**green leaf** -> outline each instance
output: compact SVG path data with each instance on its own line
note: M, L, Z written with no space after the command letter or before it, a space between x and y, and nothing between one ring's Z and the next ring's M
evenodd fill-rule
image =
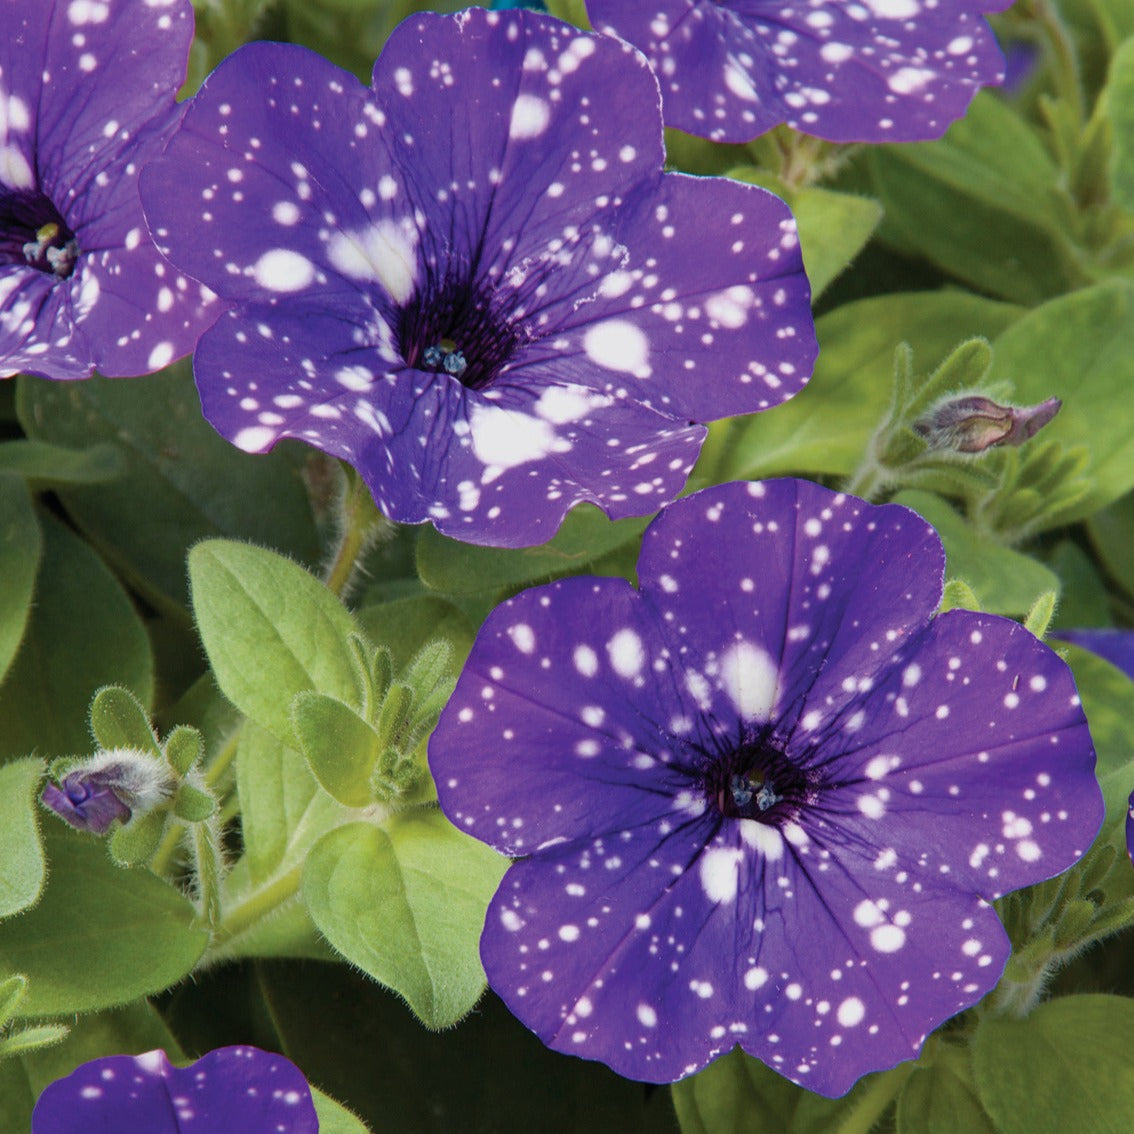
M955 122L943 139L931 142L872 148L868 156L885 212L887 234L899 234L903 250L917 252L975 288L1018 303L1032 304L1086 282L1086 277L1077 269L1064 232L1070 219L1059 206L1058 171L1037 133L1005 101L986 91L975 98L965 117Z
M0 918L9 917L34 904L40 896L45 877L45 861L38 828L36 796L45 771L44 762L37 758L29 757L0 766L0 899Z
M319 1134L369 1134L369 1128L363 1122L344 1107L312 1085L311 1094L318 1118L318 1126Z
M947 1048L942 1047L931 1064L917 1066L907 1080L899 1097L896 1116L897 1134L1000 1134L981 1105L964 1050Z
M285 742L294 744L290 708L296 693L313 689L351 704L359 704L360 692L352 662L349 636L358 632L352 617L336 596L301 567L274 552L230 541L210 540L195 546L188 557L194 615L219 687L242 712Z
M90 485L107 483L122 476L126 468L126 462L120 449L110 443L100 443L81 449L68 448L33 439L19 439L0 443L0 471L10 471L30 482L37 488L56 488L71 485Z
M1112 126L1112 161L1110 171L1111 199L1129 212L1134 212L1134 38L1130 38L1118 49L1111 61L1106 91L1107 107Z
M980 604L979 609L992 613L1019 615L1027 613L1040 595L1059 589L1059 579L1047 567L1025 554L1003 546L991 537L979 534L942 498L927 492L909 490L898 494L893 502L910 507L936 528L945 546L947 558L947 577L961 579L973 589Z
M198 789L187 783L183 783L177 793L174 804L174 812L178 818L190 823L197 823L202 822L214 814L217 809L216 801L206 792Z
M21 974L15 974L0 981L0 1031L17 1012L18 1007L26 993L27 985L27 979Z
M1068 539L1058 542L1049 557L1049 565L1060 580L1060 601L1053 624L1053 629L1066 629L1110 626L1111 622L1105 584L1094 561L1078 543Z
M40 527L27 488L19 478L6 473L0 473L0 577L3 581L0 591L0 681L4 676L17 652L28 622L43 543Z
M154 811L136 816L127 825L116 825L109 834L108 849L114 861L122 867L138 866L148 861L155 853L166 830L168 819L168 811Z
M1134 492L1129 492L1120 499L1093 515L1088 521L1088 531L1093 545L1107 571L1129 596L1134 597L1134 557L1129 552L1134 543Z
M329 833L310 853L304 873L303 894L316 925L337 951L373 978L400 994L428 1028L446 1028L471 1010L485 986L477 948L488 902L508 863L489 848L454 829L439 812L429 810L390 818L383 829L368 823L354 823Z
M570 510L556 536L546 544L524 549L489 548L463 543L441 535L430 527L423 528L417 542L417 564L422 581L434 590L455 595L491 591L580 572L601 555L631 541L639 539L649 521L649 516L612 521L596 506L582 505Z
M1118 669L1094 653L1063 642L1057 642L1059 652L1065 655L1074 675L1083 710L1088 720L1097 759L1096 771L1106 802L1107 811L1106 826L1124 820L1130 794L1134 787L1134 717L1130 714L1134 701L1134 682Z
M309 691L297 694L292 705L293 728L301 750L313 774L325 791L348 807L364 807L374 801L370 785L370 776L378 759L379 749L378 737L373 728L352 709L338 700L316 692Z
M364 607L355 613L356 620L363 632L371 642L384 646L390 651L395 671L403 668L424 644L440 639L449 642L455 661L462 662L467 655L475 635L475 629L467 615L452 603L433 595L416 595Z
M204 743L202 734L198 729L184 725L179 725L167 736L164 747L165 758L172 769L180 776L185 776L202 760L204 753Z
M153 687L153 660L143 624L123 588L86 544L52 516L43 514L44 556L37 584L37 598L20 650L0 689L0 755L22 755L34 750L56 754L75 754L90 750L87 709L95 692L104 685L127 686L143 703L150 703Z
M177 889L145 871L124 871L113 864L98 841L64 830L49 830L45 835L51 877L38 904L18 917L0 923L0 972L19 972L28 976L29 988L20 1010L24 1017L68 1015L119 1005L169 987L189 973L207 944L207 933L195 927L193 907Z
M820 353L813 377L801 393L782 406L741 420L731 438L721 479L742 479L796 472L849 476L859 465L871 436L886 412L891 398L895 348L904 341L912 345L915 370L920 373L931 373L960 341L975 336L996 337L1021 314L1018 308L959 292L923 292L876 297L847 304L816 320Z
M1134 285L1115 281L1054 299L1026 315L994 341L994 358L987 381L1010 381L1014 387L1014 401L1034 404L1054 395L1064 398L1063 409L1043 431L1044 440L1062 442L1066 447L1084 446L1089 455L1088 474L1095 486L1069 513L1058 516L1059 525L1090 515L1134 488L1134 433L1125 414L1115 410L1127 404L1134 381Z
M984 1016L975 1034L972 1047L973 1068L982 1103L992 1117L999 1134L1065 1134L1069 1131L1089 1131L1093 1134L1128 1134L1134 1109L1134 1065L1129 1056L1134 1047L1134 1000L1106 995L1075 995L1048 1001L1022 1020Z
M126 471L117 481L95 487L59 487L59 497L74 520L141 591L160 605L188 605L184 563L187 549L201 539L224 536L269 544L305 562L317 562L319 546L296 456L303 450L285 443L266 455L247 455L220 437L203 418L188 359L161 373L134 380L94 378L74 384L22 377L18 380L17 411L27 434L34 439L81 449L100 441L112 445L125 460Z
M60 1043L68 1036L69 1028L65 1025L39 1025L24 1028L0 1035L0 1059L31 1052Z
M148 753L154 757L161 758L162 752L145 709L128 689L111 686L99 690L92 701L90 709L91 730L97 743L102 749L126 748Z

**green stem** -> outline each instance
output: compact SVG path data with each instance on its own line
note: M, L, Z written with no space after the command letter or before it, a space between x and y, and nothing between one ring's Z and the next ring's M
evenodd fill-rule
M296 895L299 891L303 867L301 863L255 891L239 905L228 911L217 927L209 953L214 952L269 915Z
M876 461L868 457L847 480L843 487L843 491L868 501L874 501L884 488L888 478Z
M216 926L220 920L221 912L220 888L221 865L216 832L212 821L193 823L190 829L195 868L194 872L201 918L210 926Z
M849 1113L835 1129L834 1134L868 1134L895 1100L915 1066L914 1062L904 1062L888 1071L878 1074L863 1093Z
M206 787L212 789L216 787L219 781L235 758L238 749L239 731L237 731L225 743L205 772L204 778Z
M325 576L325 583L334 594L341 596L348 586L359 559L381 525L388 523L378 510L364 481L353 469L347 469L348 483L342 505L342 533L338 548Z
M1032 7L1034 19L1044 34L1051 48L1053 59L1053 71L1058 92L1071 108L1080 130L1086 121L1084 102L1074 42L1050 0L1034 0Z

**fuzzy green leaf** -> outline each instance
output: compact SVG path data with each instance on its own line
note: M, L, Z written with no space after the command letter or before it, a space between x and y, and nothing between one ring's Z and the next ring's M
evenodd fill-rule
M45 865L37 821L36 795L44 774L44 762L33 756L0 766L0 918L9 917L34 904L40 896L45 878Z
M370 776L378 759L379 741L374 729L352 709L338 700L320 693L309 691L297 694L292 704L292 722L299 746L313 774L325 791L347 807L364 807L374 801L370 786Z
M0 588L0 679L2 679L17 653L28 622L43 543L40 527L27 488L18 477L0 472L0 579L4 580Z

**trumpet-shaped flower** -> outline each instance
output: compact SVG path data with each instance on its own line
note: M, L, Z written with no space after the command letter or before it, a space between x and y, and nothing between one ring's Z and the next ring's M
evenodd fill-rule
M161 152L181 114L173 99L183 80L194 25L190 0L5 0L0 41L0 378L23 371L57 379L84 378L96 368L110 377L151 373L190 351L214 313L212 296L164 262L148 235L137 192L141 165Z
M832 141L911 141L938 137L964 111L979 87L1003 81L1004 59L982 14L1008 6L1008 0L711 0L588 0L587 8L595 27L628 40L645 52L661 81L666 124L721 142L745 142L781 123Z
M679 492L706 433L700 422L775 406L799 390L809 375L816 347L794 221L778 198L736 182L664 173L659 93L645 60L631 47L531 12L470 10L451 16L419 13L396 28L375 66L371 89L305 49L257 43L239 50L205 82L166 153L143 177L143 200L160 248L232 305L197 348L194 366L206 416L220 432L246 451L264 452L283 436L302 439L357 466L389 518L413 524L432 519L440 530L473 542L515 546L548 540L573 503L595 501L612 516L649 513Z
M712 488L673 503L647 528L638 565L639 589L616 579L572 578L521 593L488 616L431 742L430 761L443 810L457 826L518 860L510 867L488 911L480 952L491 985L518 1017L557 1050L603 1061L624 1076L656 1082L679 1080L737 1044L789 1078L823 1095L841 1095L863 1074L914 1057L931 1030L994 987L1010 952L1007 937L988 900L1067 870L1091 844L1103 816L1092 745L1070 672L1058 656L1010 619L958 610L938 615L945 557L935 532L914 513L895 505L877 507L807 482L784 480Z

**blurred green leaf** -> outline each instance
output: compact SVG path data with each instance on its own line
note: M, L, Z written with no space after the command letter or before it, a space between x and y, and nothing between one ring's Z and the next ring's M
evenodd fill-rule
M1093 545L1106 570L1130 597L1134 597L1134 556L1130 553L1134 545L1134 492L1129 492L1088 519L1087 528Z
M0 766L0 918L9 917L32 905L40 895L45 878L45 864L38 826L37 790L43 779L45 768L43 761L33 756Z
M929 1065L916 1067L906 1082L898 1101L896 1118L897 1134L1000 1134L980 1102L964 1049L946 1048L942 1044L938 1056Z
M212 540L194 546L188 558L194 616L219 687L242 712L286 743L294 744L290 708L296 693L313 689L356 705L360 697L348 638L357 631L353 618L333 593L299 566L274 552L230 541Z
M37 488L100 484L114 480L124 474L126 463L121 450L113 444L101 443L85 448L70 448L30 439L18 439L0 444L0 471L14 473L34 484Z
M1081 995L1059 998L1042 1004L1023 1020L984 1016L975 1034L972 1047L973 1066L981 1100L1001 1134L1066 1134L1070 1131L1089 1131L1093 1134L1128 1134L1134 1109L1134 1065L1129 1056L1134 1047L1134 1001L1117 996Z
M42 550L42 534L28 490L20 478L0 471L0 577L3 581L0 591L0 681L16 655L28 622Z
M19 651L0 688L0 758L37 751L54 755L74 755L89 751L92 744L87 722L89 702L97 690L104 685L121 685L130 689L142 702L149 705L153 694L153 660L145 628L120 584L84 541L56 519L43 514L44 555L36 587L36 601Z
M1078 544L1070 540L1062 540L1053 549L1048 559L1049 565L1060 580L1060 601L1052 625L1053 629L1104 627L1111 625L1105 585L1093 560Z
M58 487L59 496L73 520L129 579L153 601L188 605L184 562L187 549L202 538L225 536L271 545L303 562L316 563L320 553L308 499L293 455L303 451L284 443L269 455L246 455L220 437L203 418L187 360L161 373L135 380L94 378L72 384L20 377L16 408L30 438L81 449L101 441L112 445L125 461L125 473L111 483L86 487Z
M338 952L373 978L402 995L427 1028L450 1027L470 1010L484 990L485 980L479 958L478 945L487 905L508 863L489 848L454 829L438 811L420 810L391 817L382 827L360 822L339 828L323 838L308 856L303 882L303 894L316 925Z
M1112 127L1112 161L1110 171L1111 196L1113 201L1130 212L1134 212L1134 37L1122 44L1111 60L1106 95L1109 115Z
M207 944L207 933L196 927L193 907L177 888L144 871L122 870L111 862L100 841L51 825L44 837L50 874L39 903L16 918L0 921L0 972L19 972L28 976L28 992L19 1009L24 1017L72 1015L120 1005L175 984L190 971Z
M414 595L382 603L369 605L355 612L356 621L370 642L386 647L390 652L395 671L404 667L423 645L439 638L449 643L455 662L461 663L467 655L475 635L475 629L467 615L453 604L435 595Z

